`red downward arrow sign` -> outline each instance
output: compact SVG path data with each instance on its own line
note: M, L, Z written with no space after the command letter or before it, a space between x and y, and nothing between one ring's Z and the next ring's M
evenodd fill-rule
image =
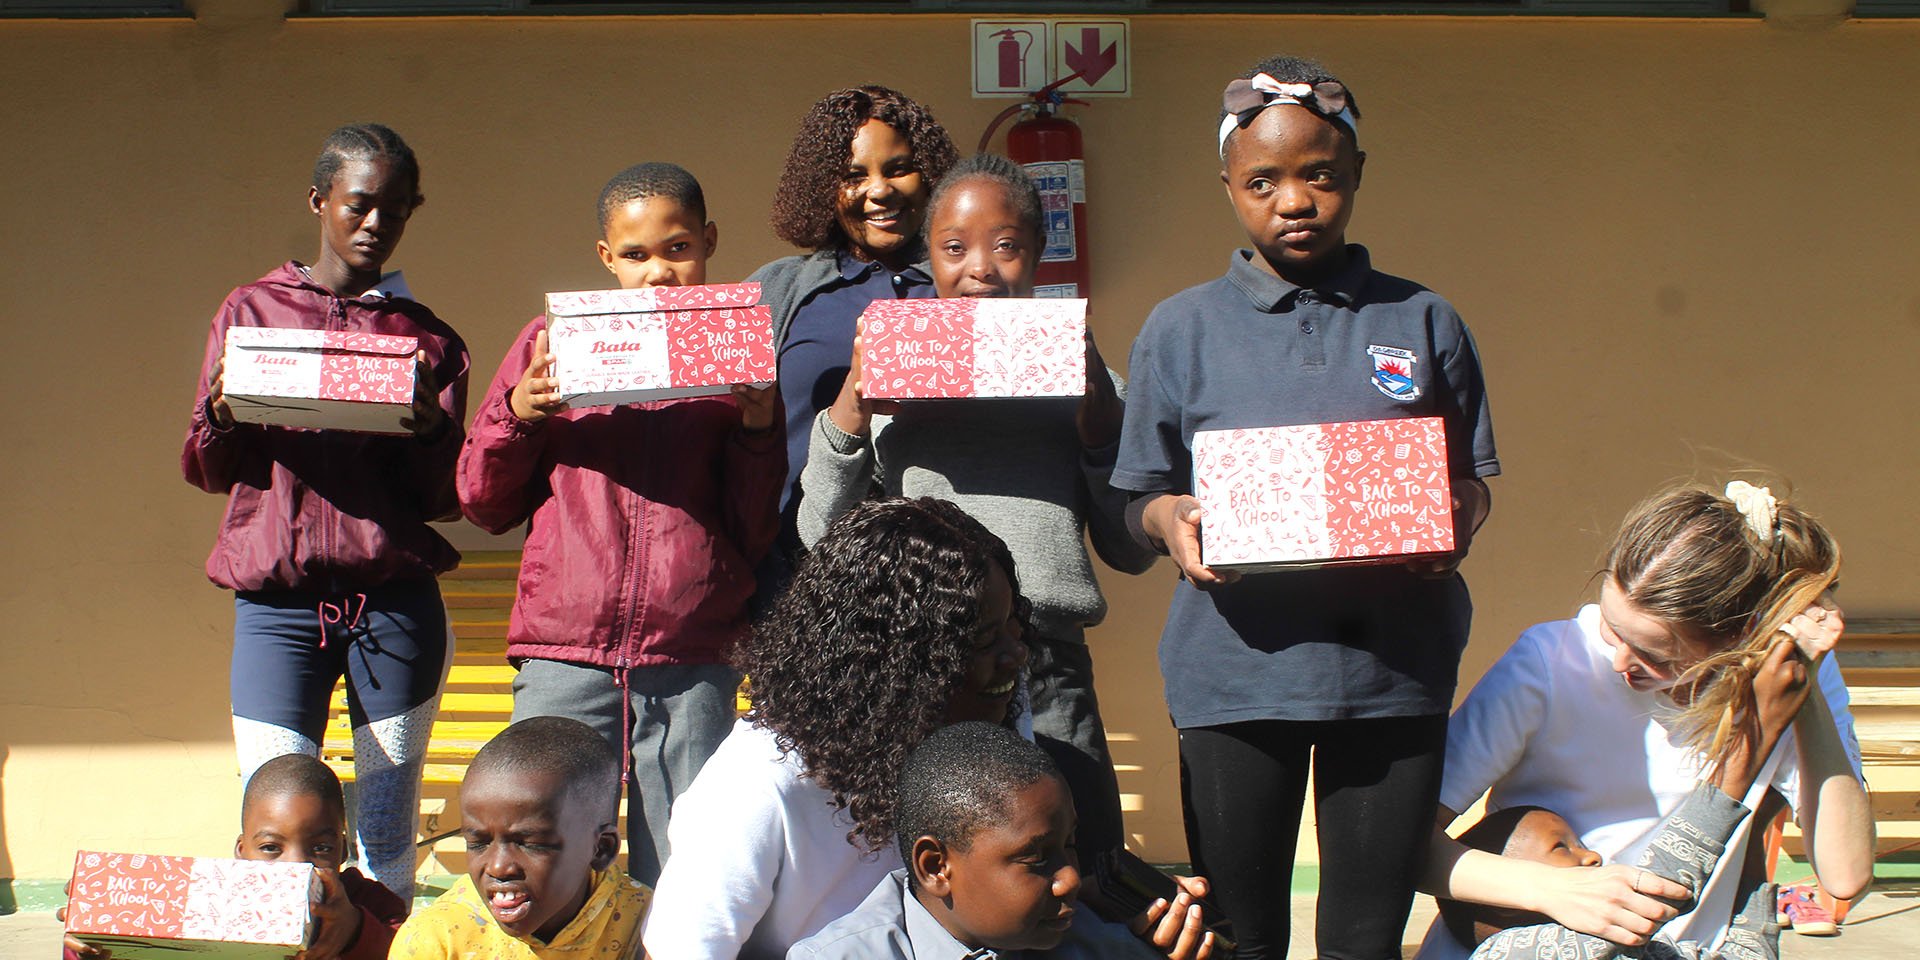
M1118 56L1117 43L1109 43L1104 50L1099 50L1100 32L1097 27L1087 27L1082 30L1081 46L1077 51L1069 40L1065 45L1064 62L1071 68L1090 86L1097 84L1099 80L1117 65Z

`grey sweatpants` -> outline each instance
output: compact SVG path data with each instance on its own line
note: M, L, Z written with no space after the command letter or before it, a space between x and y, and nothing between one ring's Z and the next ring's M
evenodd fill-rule
M740 675L726 665L666 665L628 669L628 700L631 710L627 835L629 875L652 887L668 855L667 824L672 801L684 791L733 726ZM534 716L560 716L578 720L596 728L618 751L622 734L622 704L614 669L537 659L524 662L514 680L514 722Z
M1029 665L1029 692L1035 741L1054 760L1069 788L1079 818L1075 841L1083 861L1124 844L1124 828L1118 785L1095 693L1091 652L1083 641L1034 637Z

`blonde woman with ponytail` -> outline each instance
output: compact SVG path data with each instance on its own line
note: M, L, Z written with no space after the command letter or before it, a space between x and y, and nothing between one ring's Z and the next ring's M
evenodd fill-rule
M1600 577L1600 597L1569 620L1538 625L1525 632L1479 682L1451 719L1437 827L1421 889L1437 896L1536 913L1575 931L1634 946L1654 938L1703 950L1714 948L1728 928L1743 876L1761 871L1757 830L1785 802L1796 814L1822 887L1839 899L1857 896L1872 878L1873 827L1843 682L1829 655L1845 626L1832 594L1841 565L1839 545L1815 518L1764 488L1734 480L1721 492L1695 487L1668 489L1637 506L1623 522ZM1699 784L1730 766L1758 771L1739 802L1754 814L1735 830L1717 867L1696 891L1633 866L1659 823ZM1562 869L1467 849L1449 839L1443 829L1486 790L1489 811L1530 804L1559 812L1608 866ZM1788 728L1765 758L1752 757L1753 744L1767 742L1758 727L1755 680L1783 644L1812 687ZM1424 960L1467 956L1470 951L1436 923L1418 955Z

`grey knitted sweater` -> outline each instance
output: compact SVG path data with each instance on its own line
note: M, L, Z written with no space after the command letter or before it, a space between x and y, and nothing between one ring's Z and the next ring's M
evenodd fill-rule
M1133 575L1149 569L1158 555L1136 542L1126 529L1124 513L1128 495L1109 486L1118 444L1088 451L1081 447L1075 421L1079 398L907 401L893 417L874 416L869 438L850 436L833 424L826 409L815 420L808 462L802 473L798 532L810 547L833 520L876 490L890 496L928 496L951 500L1008 543L1022 592L1032 603L1035 630L1052 641L1083 641L1083 629L1103 620L1107 606L1095 579L1086 541L1113 568ZM1124 399L1124 381L1109 371Z

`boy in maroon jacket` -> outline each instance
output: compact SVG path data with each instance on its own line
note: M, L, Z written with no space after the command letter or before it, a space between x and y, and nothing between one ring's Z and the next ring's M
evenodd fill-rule
M460 459L457 487L463 512L474 524L498 534L526 522L527 539L508 636L508 656L516 665L514 720L557 714L587 723L630 754L629 875L651 886L667 854L666 823L672 799L686 787L732 726L739 677L726 663L729 650L748 632L747 603L755 587L753 571L778 530L777 499L784 476L784 443L775 429L774 390L734 386L731 397L701 397L572 410L557 392L543 317L523 329L484 396ZM607 184L599 199L600 259L624 289L702 284L718 238L697 180L673 164L649 163L626 169Z

